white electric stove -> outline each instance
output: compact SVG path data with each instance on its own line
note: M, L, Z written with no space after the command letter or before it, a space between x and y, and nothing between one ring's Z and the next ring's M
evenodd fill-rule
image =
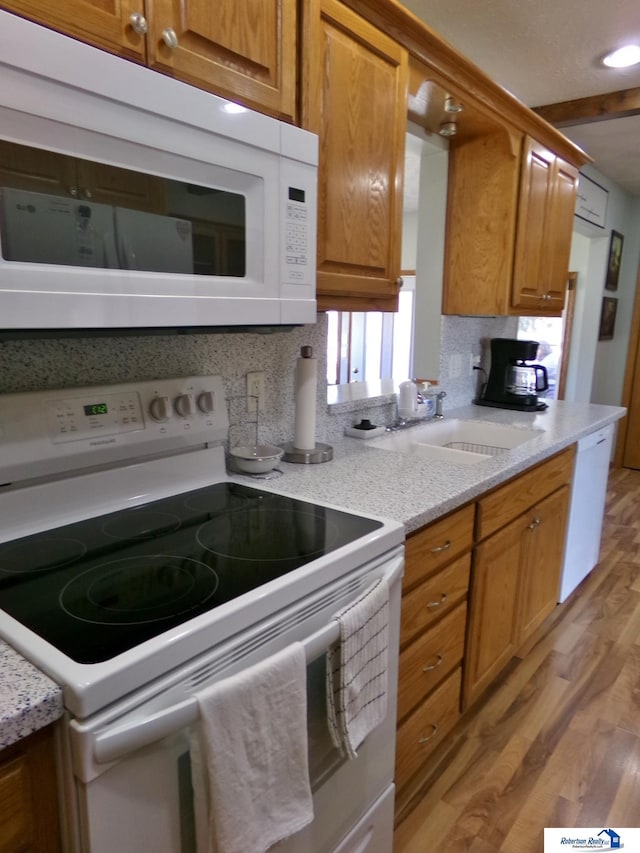
M123 385L3 395L0 402L0 635L64 688L65 717L59 733L63 759L65 845L69 851L137 853L144 850L184 853L195 850L189 789L187 727L198 717L193 692L212 680L234 673L297 640L304 642L308 657L310 757L316 820L281 849L294 853L348 850L371 832L371 851L389 851L392 828L395 701L403 531L402 525L286 494L286 475L274 485L226 475L223 441L228 437L227 406L221 376L200 376ZM389 579L392 608L390 679L394 689L387 720L366 740L356 761L344 762L328 743L322 694L325 648L336 638L333 614L383 574ZM163 807L141 816L140 809L149 799Z

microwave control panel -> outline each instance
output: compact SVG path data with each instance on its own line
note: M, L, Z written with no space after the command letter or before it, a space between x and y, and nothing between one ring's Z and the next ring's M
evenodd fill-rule
M317 169L311 165L297 161L283 159L281 163L281 251L280 266L283 285L298 286L307 286L310 298L315 298L316 256L317 188ZM288 292L294 298L300 298L304 291Z
M305 201L305 190L289 187L289 198L286 209L285 226L285 263L288 281L292 283L308 281L309 254L309 208Z

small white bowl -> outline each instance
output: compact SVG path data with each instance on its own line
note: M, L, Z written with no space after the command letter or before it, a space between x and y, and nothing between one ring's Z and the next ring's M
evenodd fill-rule
M252 446L242 446L233 448L229 451L229 455L235 467L239 470L246 473L255 474L268 472L274 469L282 457L284 452L282 448L267 444L260 444Z

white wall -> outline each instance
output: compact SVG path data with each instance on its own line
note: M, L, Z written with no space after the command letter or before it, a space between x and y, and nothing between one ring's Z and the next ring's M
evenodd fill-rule
M576 218L569 268L578 272L578 284L570 359L566 399L616 405L621 403L622 390L640 255L640 200L627 194L616 184L600 174L592 167L584 167L583 172L609 191L605 231ZM618 289L607 292L604 288L611 228L624 235L623 250ZM601 308L603 295L618 299L618 304L614 338L610 341L598 341Z

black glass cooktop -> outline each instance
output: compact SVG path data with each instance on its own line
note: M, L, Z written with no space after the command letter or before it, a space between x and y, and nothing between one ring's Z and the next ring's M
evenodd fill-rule
M382 526L381 522L233 483L220 484L83 521L0 545L0 608L74 660L84 664L105 661L169 629L353 541Z

